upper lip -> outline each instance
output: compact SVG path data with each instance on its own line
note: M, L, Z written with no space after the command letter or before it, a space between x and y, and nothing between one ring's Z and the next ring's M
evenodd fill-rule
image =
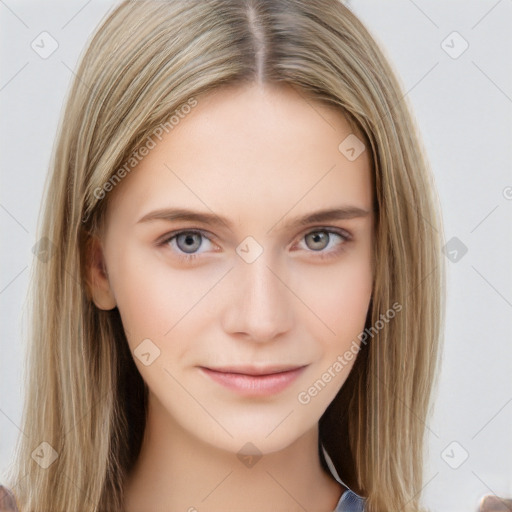
M243 365L239 365L235 366L209 367L203 367L213 371L224 373L234 373L257 376L260 375L266 375L280 373L297 369L307 365L269 365L265 366Z

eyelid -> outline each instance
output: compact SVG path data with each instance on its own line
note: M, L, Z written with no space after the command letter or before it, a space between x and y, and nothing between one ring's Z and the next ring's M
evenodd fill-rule
M325 231L325 232L337 234L347 239L347 241L352 240L353 236L351 232L343 228L332 226L326 226L322 225L320 226L311 226L304 230L298 235L293 238L302 237L314 232Z
M304 236L312 232L319 231L324 231L333 232L344 236L349 240L353 239L352 233L346 229L333 226L318 225L316 226L310 226L302 231L298 235L294 235L288 243L290 243L299 236ZM201 234L211 240L218 238L213 234L200 228L185 228L174 230L163 235L157 239L155 243L157 244L162 241L166 241L173 236L185 232L196 232Z
M332 226L310 226L297 235L294 235L289 243L298 237L302 237L313 232L322 231L332 232L341 235L347 239L347 241L353 239L352 233L346 229ZM158 238L155 242L156 245L166 242L174 236L187 232L199 233L212 241L217 237L209 232L199 228L182 228L167 233Z
M155 242L155 245L163 245L168 242L173 238L183 233L196 233L200 234L204 237L213 242L216 237L211 233L207 231L197 228L181 228L183 229L178 229L167 233L158 238Z

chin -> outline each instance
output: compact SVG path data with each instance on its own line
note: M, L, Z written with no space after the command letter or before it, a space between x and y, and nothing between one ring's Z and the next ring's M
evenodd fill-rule
M216 429L217 434L204 440L204 431L200 434L205 442L217 448L239 455L266 455L278 452L283 450L290 446L308 431L308 427L301 428L297 425L293 425L286 419L279 426L279 422L271 421L264 421L259 423L241 424L228 429L233 438L226 434L224 430L220 429ZM285 413L280 421L287 415ZM270 428L269 425L275 425Z

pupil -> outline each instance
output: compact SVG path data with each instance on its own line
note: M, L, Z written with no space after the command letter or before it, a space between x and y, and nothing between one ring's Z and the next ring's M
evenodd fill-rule
M200 235L195 233L187 233L189 234L180 235L177 240L178 246L180 246L180 240L184 242L185 247L179 247L186 252L193 252L199 248L200 244Z
M328 238L328 234L324 232L317 232L310 235L308 235L312 238L314 247L309 247L312 249L321 249L325 247L325 242L327 242ZM317 247L319 243L321 247Z

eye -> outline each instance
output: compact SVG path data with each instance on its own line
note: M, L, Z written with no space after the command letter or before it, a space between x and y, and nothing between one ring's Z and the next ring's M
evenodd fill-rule
M166 235L161 241L157 242L158 247L168 245L178 254L178 257L188 261L193 259L202 252L197 252L199 248L204 248L204 252L212 249L208 245L209 242L211 245L211 240L202 231L196 230L182 230L184 231L174 232ZM205 245L204 240L209 241Z
M162 240L156 242L157 246L165 246L170 247L172 251L176 253L177 257L188 262L192 260L204 252L207 252L213 248L213 242L204 231L193 229L195 230L183 230L166 234ZM317 229L306 234L300 239L305 241L306 251L312 253L318 253L318 257L322 259L335 256L344 249L344 245L353 238L346 230L335 230L331 228Z
M333 256L339 253L344 247L345 243L351 240L351 235L347 232L343 230L323 229L324 228L307 233L303 238L307 249L314 253L320 253L320 257L323 258Z

